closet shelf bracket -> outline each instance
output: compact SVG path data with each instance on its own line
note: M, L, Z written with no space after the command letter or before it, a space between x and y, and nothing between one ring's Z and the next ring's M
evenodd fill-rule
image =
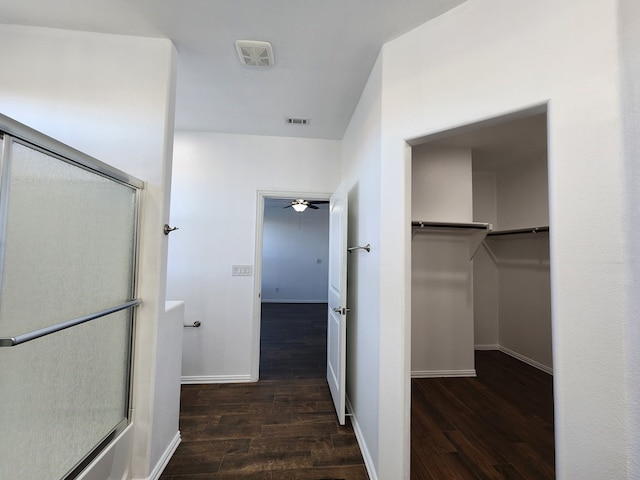
M472 261L479 248L482 244L490 231L488 229L483 231L475 231L471 233L469 241L469 260Z

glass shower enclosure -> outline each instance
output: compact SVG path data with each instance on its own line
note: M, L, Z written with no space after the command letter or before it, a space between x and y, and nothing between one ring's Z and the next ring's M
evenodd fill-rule
M128 175L7 118L0 115L0 478L43 480L74 478L129 423L133 322L137 300L135 287L138 210L142 182Z

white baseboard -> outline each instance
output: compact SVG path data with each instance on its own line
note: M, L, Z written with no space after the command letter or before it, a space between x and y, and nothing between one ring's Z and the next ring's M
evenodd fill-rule
M181 376L181 384L206 384L229 383L248 383L252 382L251 376L247 374L248 375L223 375L201 376Z
M548 374L553 375L553 368L542 364L536 361L516 352L505 347L499 346L498 350L502 352L534 367Z
M181 441L181 436L179 430L161 457L148 478L151 480L158 480L178 447Z
M476 377L476 369L470 369L468 370L440 370L418 371L411 371L411 378L427 378L450 377Z
M366 469L370 480L378 480L377 474L374 463L365 440L363 434L356 417L353 413L353 409L348 396L346 399L346 404L347 412L352 415L349 417L360 449L364 460Z
M476 344L474 347L475 350L488 351L495 350L499 350L500 346L497 344Z
M475 350L496 350L506 354L540 370L553 376L553 368L536 361L519 353L497 344L495 345L475 345Z

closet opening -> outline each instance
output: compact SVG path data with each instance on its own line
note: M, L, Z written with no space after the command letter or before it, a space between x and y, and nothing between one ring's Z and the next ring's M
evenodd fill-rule
M412 244L411 365L412 383L411 479L432 478L434 471L441 470L442 479L453 472L461 476L474 472L510 474L527 478L554 478L552 319L551 319L546 105L525 111L412 141L411 193Z

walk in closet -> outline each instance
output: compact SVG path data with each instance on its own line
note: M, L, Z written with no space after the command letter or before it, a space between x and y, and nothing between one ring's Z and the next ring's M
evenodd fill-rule
M412 377L475 376L474 349L500 350L547 372L552 373L549 238L546 113L536 112L428 139L412 146Z

